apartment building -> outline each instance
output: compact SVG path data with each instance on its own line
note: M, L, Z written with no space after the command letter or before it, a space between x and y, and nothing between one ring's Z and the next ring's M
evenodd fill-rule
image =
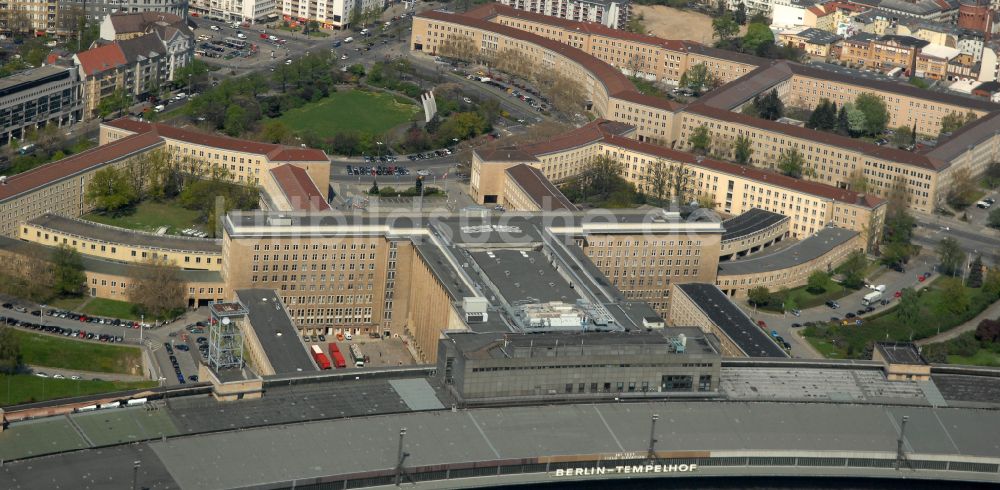
M778 37L778 43L784 45L790 44L795 47L801 49L812 58L827 62L831 56L834 44L839 41L841 37L833 33L816 28L799 28L781 32Z
M7 34L18 33L33 33L37 35L55 34L60 26L59 11L59 2L55 0L0 0L0 32Z
M83 99L80 79L75 69L50 65L20 72L0 79L0 145L7 145L12 138L23 138L27 131L51 125L61 126L74 123L83 119Z
M170 14L182 19L188 18L188 0L58 0L60 15L70 15L74 16L85 15L89 24L101 23L107 15L118 13L137 13L152 12ZM69 25L64 22L66 29L76 29L76 25Z
M961 54L961 50L940 45L931 44L923 48L917 56L915 66L915 76L936 80L952 80L952 77L962 77L961 71L959 67L962 66L958 59ZM964 75L968 76L969 71L965 71Z
M343 29L349 27L354 18L364 12L377 11L382 12L385 4L380 0L320 0L316 1L298 0L283 0L276 6L284 20L301 22L316 21L324 28L333 29Z
M262 187L265 178L271 170L286 164L303 169L324 197L329 186L330 159L322 150L291 147L225 137L158 123L149 123L126 118L122 118L102 123L99 138L102 145L136 134L152 134L166 142L164 149L172 159L176 159L193 174L200 175L223 174L235 183Z
M613 29L625 29L629 19L630 9L630 0L617 1L611 0L500 0L501 4L517 9L575 21L597 23Z
M199 16L211 19L229 22L260 22L277 20L281 5L277 0L190 0L190 10Z

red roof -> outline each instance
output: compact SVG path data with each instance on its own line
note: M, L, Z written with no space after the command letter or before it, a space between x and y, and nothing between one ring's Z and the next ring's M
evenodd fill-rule
M111 43L84 51L76 54L79 63L86 75L91 75L121 66L125 65L127 62L125 55L117 43Z
M68 157L7 178L6 182L0 186L0 201L9 199L68 177L123 158L133 153L163 144L161 139L153 134L141 134L127 137Z
M537 169L529 165L519 164L505 170L509 177L520 186L531 199L544 211L562 210L577 211L577 207Z
M519 18L527 21L562 27L568 30L583 32L593 35L599 35L619 39L625 39L646 44L660 46L679 51L684 50L684 43L679 40L670 40L648 35L633 33L628 31L610 28L600 23L576 21L513 8L509 6L497 3L488 3L471 10L462 15L482 20L488 20L498 15Z
M611 121L603 119L598 119L579 128L574 129L543 142L523 146L518 149L530 156L536 156L558 151L562 151L600 141L609 135L623 136L634 131L634 127L624 123Z
M285 164L270 170L270 171L279 187L295 211L327 211L331 209L320 191L304 169L289 164Z
M526 41L562 55L580 65L592 73L605 87L610 96L618 96L623 93L637 93L633 84L626 76L616 69L581 50L547 38L511 27L472 17L438 11L427 11L417 15L417 17L463 25L506 36L515 39Z
M871 208L877 206L883 202L880 198L820 183L793 178L772 171L705 158L701 158L689 153L642 142L629 138L614 136L609 136L604 140L607 144L629 149L650 155L681 162L696 167L703 167L733 175L746 177L761 182L845 203L865 206Z
M120 118L103 124L135 133L153 132L163 137L190 143L236 151L265 155L272 162L292 161L329 162L329 158L323 151L318 149L298 148L226 137L183 128L179 128L159 123L149 123L127 118Z

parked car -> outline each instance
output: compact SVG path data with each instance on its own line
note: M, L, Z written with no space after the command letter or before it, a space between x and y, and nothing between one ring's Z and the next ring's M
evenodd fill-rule
M826 300L826 305L832 309L836 309L840 307L839 303L833 300L828 300L827 302Z

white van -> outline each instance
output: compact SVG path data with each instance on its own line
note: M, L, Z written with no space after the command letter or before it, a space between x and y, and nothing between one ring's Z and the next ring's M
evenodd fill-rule
M162 112L165 108L165 106L161 104L154 107L154 111L157 112Z
M342 41L345 43L349 43L353 42L353 37L348 37Z

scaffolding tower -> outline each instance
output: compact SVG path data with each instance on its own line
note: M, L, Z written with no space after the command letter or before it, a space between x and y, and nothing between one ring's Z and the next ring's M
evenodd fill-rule
M210 306L211 316L208 343L208 359L209 367L217 372L227 369L235 369L239 370L244 367L243 346L243 335L238 325L238 320L245 318L249 311L241 304L237 302L231 303L217 303Z

